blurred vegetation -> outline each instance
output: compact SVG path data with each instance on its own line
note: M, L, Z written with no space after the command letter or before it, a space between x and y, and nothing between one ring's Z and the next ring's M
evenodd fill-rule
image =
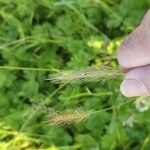
M133 101L123 97L120 93L119 86L121 82L121 78L116 80L111 80L101 84L98 81L89 83L53 84L47 80L50 74L63 70L72 69L85 68L89 66L96 66L107 65L113 68L117 68L116 51L119 44L124 37L138 25L145 13L150 7L150 0L53 0L0 0L0 96L0 149L3 150L95 150L150 150L150 109L140 109L144 105ZM85 110L98 111L100 112L92 115L85 121L79 124L65 127L59 127L48 124L45 118L54 111L59 111L69 109L76 109L82 106Z

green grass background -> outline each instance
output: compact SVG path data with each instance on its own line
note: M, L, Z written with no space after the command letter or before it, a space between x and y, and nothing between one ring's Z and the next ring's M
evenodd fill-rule
M121 79L111 80L101 84L98 82L78 84L73 83L65 85L59 84L53 84L47 80L50 74L61 70L83 68L90 66L94 66L107 65L113 67L118 67L116 56L116 50L122 39L138 25L145 13L150 7L150 0L0 0L0 149L3 150L150 150L150 110L144 112L140 112L136 109L133 101L122 96L119 90ZM67 109L75 109L82 106L85 110L102 110L108 108L113 108L107 111L103 111L91 116L86 121L79 124L65 127L52 126L45 122L45 116L50 115L52 109L59 111ZM121 105L127 101L130 102L120 107L115 107Z

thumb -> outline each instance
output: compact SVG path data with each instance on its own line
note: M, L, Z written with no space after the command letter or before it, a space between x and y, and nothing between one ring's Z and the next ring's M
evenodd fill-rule
M127 73L124 80L121 85L121 91L123 94L124 95L128 97L141 96L145 96L149 95L150 91L150 65L148 65L146 66L140 67L132 69Z

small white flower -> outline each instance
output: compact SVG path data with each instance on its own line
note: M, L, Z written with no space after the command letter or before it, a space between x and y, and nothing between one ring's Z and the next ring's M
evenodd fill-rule
M127 120L123 121L123 126L130 126L128 127L132 128L135 121L134 119L134 115L131 115Z
M150 100L147 98L141 98L143 99L138 99L135 103L136 109L140 112L144 112L148 110L149 110L150 104Z

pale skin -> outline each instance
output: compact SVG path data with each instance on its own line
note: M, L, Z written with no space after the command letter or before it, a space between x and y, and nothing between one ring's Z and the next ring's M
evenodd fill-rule
M122 94L128 97L141 96L145 96L150 95L150 9L145 15L141 23L133 32L128 35L119 47L117 55L118 61L120 65L126 72L124 80L121 85L120 88Z

